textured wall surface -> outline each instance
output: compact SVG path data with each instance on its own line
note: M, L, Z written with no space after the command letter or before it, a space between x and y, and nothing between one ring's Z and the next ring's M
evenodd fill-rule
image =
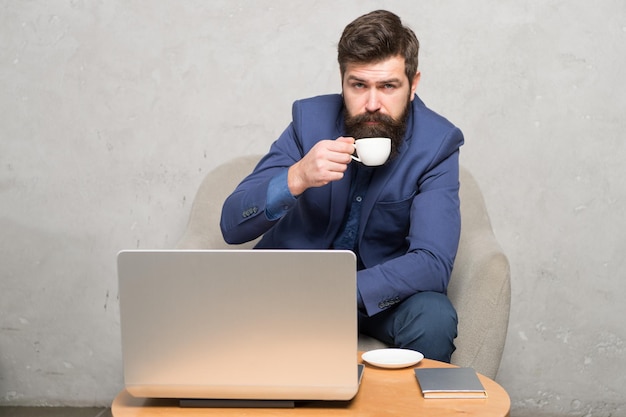
M44 1L0 0L0 405L107 405L122 386L115 255L122 248L171 248L182 233L195 191L206 171L235 155L264 152L290 120L291 101L305 96L340 91L335 46L343 27L356 16L382 6L396 12L415 30L422 43L420 96L432 107L456 123L467 135L461 161L473 171L484 191L496 234L511 260L513 301L507 346L497 380L511 393L513 415L626 416L626 302L626 182L624 169L626 117L626 3L621 0L584 0L370 1L130 1Z

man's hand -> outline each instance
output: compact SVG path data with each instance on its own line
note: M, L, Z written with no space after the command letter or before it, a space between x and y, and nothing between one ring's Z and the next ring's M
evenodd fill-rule
M335 140L323 140L316 143L306 155L299 161L290 167L288 173L288 186L291 193L295 196L299 195L307 189L311 187L319 187L328 184L329 182L342 179L349 163L351 162L351 156L354 151L354 138L348 137L340 137Z

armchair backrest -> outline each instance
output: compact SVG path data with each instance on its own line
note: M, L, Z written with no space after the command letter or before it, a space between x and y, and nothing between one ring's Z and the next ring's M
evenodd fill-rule
M225 200L246 175L252 171L260 159L261 155L249 155L235 158L217 167L206 175L198 190L193 202L187 227L182 237L177 244L177 248L184 249L217 249L233 247L246 248L252 248L256 241L248 242L241 245L229 245L224 241L219 227L222 205Z
M508 328L511 294L509 261L494 236L485 203L478 184L467 169L461 166L460 177L460 194L462 225L459 246L448 290L448 295L456 309L459 318L458 335L455 344L457 348L452 357L452 363L461 366L468 366L491 378L495 378L500 364Z

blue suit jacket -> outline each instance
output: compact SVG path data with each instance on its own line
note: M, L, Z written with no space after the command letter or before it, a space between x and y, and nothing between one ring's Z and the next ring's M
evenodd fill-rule
M445 119L432 111L416 96L408 120L407 133L396 157L375 170L363 203L357 246L365 268L357 272L358 290L368 315L373 315L421 291L446 292L459 241L460 229L458 148L464 143L461 131ZM326 249L330 248L342 224L348 205L351 175L348 171L343 179L318 188L310 188L298 197L296 204L279 220L269 221L265 214L267 190L270 179L286 170L308 152L321 139L333 139L344 135L343 101L340 95L326 95L298 101L293 104L293 120L250 175L246 177L224 203L221 226L224 239L230 243L242 243L263 236L257 248Z

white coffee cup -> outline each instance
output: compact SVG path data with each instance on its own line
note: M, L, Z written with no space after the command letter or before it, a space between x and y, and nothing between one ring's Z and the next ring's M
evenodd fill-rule
M365 138L357 139L354 145L358 156L352 156L353 159L362 163L368 166L379 166L384 164L387 160L390 154L391 148L391 139L389 138L375 137L377 138Z

